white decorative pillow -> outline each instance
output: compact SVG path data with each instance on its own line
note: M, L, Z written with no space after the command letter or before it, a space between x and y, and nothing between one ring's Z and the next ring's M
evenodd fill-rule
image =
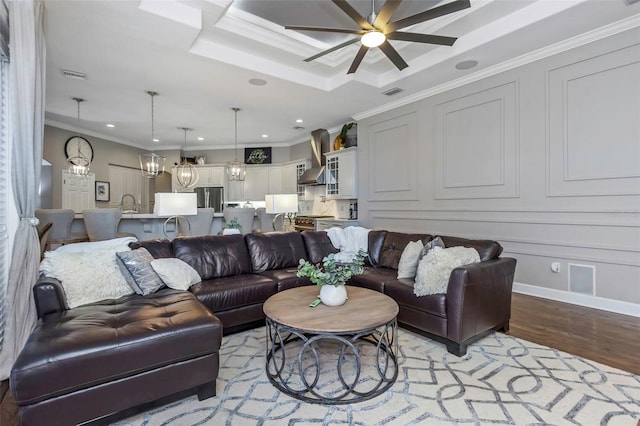
M480 257L476 249L457 246L456 247L446 248L434 247L420 260L414 286L414 295L419 296L446 293L451 273L457 267L468 264L480 262Z
M46 252L45 259L41 262L39 270L46 275L60 280L66 296L68 306L72 308L106 299L114 299L130 294L134 292L125 279L116 262L116 252L130 250L127 244L95 250L78 252L66 252L58 250Z
M201 278L196 270L182 260L175 258L163 258L161 259L155 259L151 262L151 266L164 283L167 286L173 289L182 290L186 290L192 285L201 281Z
M419 262L424 253L424 246L422 242L418 240L419 241L409 242L403 251L399 261L397 279L407 278L415 278Z

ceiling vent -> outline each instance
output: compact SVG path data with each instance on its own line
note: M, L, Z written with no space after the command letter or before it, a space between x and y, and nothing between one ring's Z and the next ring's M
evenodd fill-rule
M402 92L403 90L397 87L395 87L381 93L387 96L391 96L396 94Z
M640 0L624 0L624 2L628 5L630 5L636 3Z
M81 72L65 69L61 69L63 76L69 78L82 80L86 80L86 74Z
M294 126L293 129L296 130L302 130L306 128L302 126L301 126Z

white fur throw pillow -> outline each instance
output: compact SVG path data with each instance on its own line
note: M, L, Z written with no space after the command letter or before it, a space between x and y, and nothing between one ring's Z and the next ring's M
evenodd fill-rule
M468 264L480 262L480 258L476 249L459 246L448 248L433 247L420 261L418 267L414 287L414 295L419 296L446 293L451 273L457 267Z
M408 278L415 278L419 262L424 253L424 244L420 241L415 241L413 242L409 242L403 251L400 260L399 259L397 279Z
M88 251L67 253L56 251L45 252L45 258L40 265L40 272L46 275L60 280L66 296L68 307L72 308L106 299L114 299L134 293L133 289L128 285L117 264L115 253L130 250L127 244Z

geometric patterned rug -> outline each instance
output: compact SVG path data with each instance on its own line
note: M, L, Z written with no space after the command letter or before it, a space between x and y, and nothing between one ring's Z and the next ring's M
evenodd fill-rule
M118 426L267 425L542 425L586 425L637 426L640 421L640 376L500 333L494 333L469 346L466 356L460 358L448 353L443 345L398 327L399 373L396 383L383 394L364 402L345 405L327 405L306 403L281 393L268 380L265 373L265 327L224 337L220 354L221 365L217 385L217 396L204 401L198 401L195 396L146 412L117 423Z

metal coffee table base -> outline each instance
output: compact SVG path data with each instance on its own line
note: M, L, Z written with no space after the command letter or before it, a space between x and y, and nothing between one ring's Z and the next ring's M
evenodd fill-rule
M266 372L271 383L285 394L306 402L328 404L345 404L361 402L382 394L392 386L398 376L397 345L397 322L395 318L382 326L353 333L329 333L305 332L279 323L267 317L267 339ZM363 355L359 347L363 342L375 346L368 356L372 361L366 366L368 375L363 378ZM338 345L338 350L333 359L327 360L326 344ZM330 361L335 361L335 365L331 365ZM325 345L324 353L320 350Z

